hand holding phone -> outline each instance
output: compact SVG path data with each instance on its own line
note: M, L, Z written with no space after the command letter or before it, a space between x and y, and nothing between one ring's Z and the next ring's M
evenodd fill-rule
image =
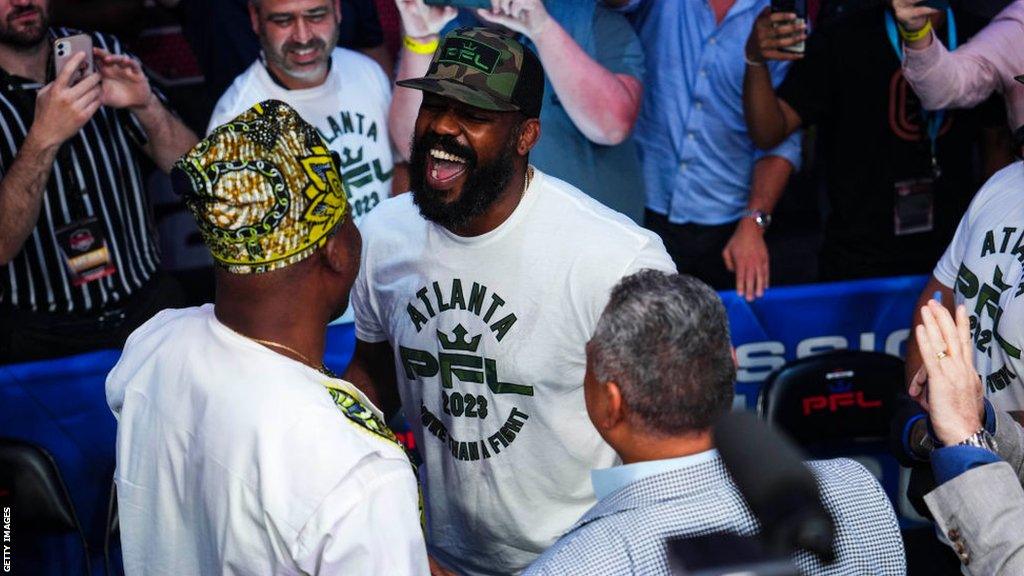
M805 27L807 20L806 0L771 0L771 11L773 14L780 13L789 13L797 15L795 19L788 22L779 22L777 18L772 18L773 26L778 29L787 24L794 25L798 27ZM780 51L801 54L805 52L805 41L801 41L778 47ZM794 33L782 35L784 39L797 35ZM800 34L804 33L802 28Z
M93 43L91 37L85 33L58 39L54 42L54 60L55 76L59 76L75 54L81 53L85 55L70 79L70 85L75 85L89 74L95 71L93 56Z
M396 0L396 6L399 12L402 23L402 28L407 36L414 38L422 38L439 34L447 23L451 21L459 14L456 7L441 4L436 0L428 3L423 0Z

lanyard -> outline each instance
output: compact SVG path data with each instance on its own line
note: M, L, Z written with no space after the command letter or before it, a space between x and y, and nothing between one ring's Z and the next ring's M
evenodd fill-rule
M941 174L937 159L937 138L944 120L944 110L928 111L922 107L922 116L927 122L927 130L930 143L931 162L934 178L939 178ZM903 46L898 34L897 25L891 11L885 10L885 16L888 39L902 65L903 59ZM957 48L957 31L953 12L951 8L947 8L946 12L947 20L947 47L950 52Z

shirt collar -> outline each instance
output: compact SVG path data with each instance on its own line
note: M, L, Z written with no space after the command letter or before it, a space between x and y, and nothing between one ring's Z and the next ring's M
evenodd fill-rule
M716 448L698 453L675 458L647 461L594 470L590 473L597 498L601 500L632 483L661 473L689 468L710 461L718 455Z

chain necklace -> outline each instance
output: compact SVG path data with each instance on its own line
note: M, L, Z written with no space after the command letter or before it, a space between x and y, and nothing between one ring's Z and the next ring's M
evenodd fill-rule
M307 365L329 377L336 378L337 376L321 361L318 366L305 355L291 347L272 341L242 335L253 341L268 347L275 348L281 350L285 350L297 356Z

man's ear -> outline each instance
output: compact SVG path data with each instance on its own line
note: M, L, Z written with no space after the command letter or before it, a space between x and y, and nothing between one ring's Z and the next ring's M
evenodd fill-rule
M520 130L517 146L517 151L520 156L526 156L535 145L539 139L541 134L540 122L538 118L528 118L523 123Z
M324 247L324 259L327 266L333 273L349 275L353 278L357 275L360 261L361 239L354 225L350 220L342 224L334 235L329 238ZM345 217L351 219L350 215Z
M334 3L335 20L336 24L340 24L342 20L342 13L340 4L340 0L335 0Z
M619 386L614 382L607 382L600 385L602 394L605 400L600 422L604 430L612 430L624 421L625 417L624 407L625 403Z
M254 33L258 36L260 35L260 18L259 9L251 0L247 4L252 29Z

